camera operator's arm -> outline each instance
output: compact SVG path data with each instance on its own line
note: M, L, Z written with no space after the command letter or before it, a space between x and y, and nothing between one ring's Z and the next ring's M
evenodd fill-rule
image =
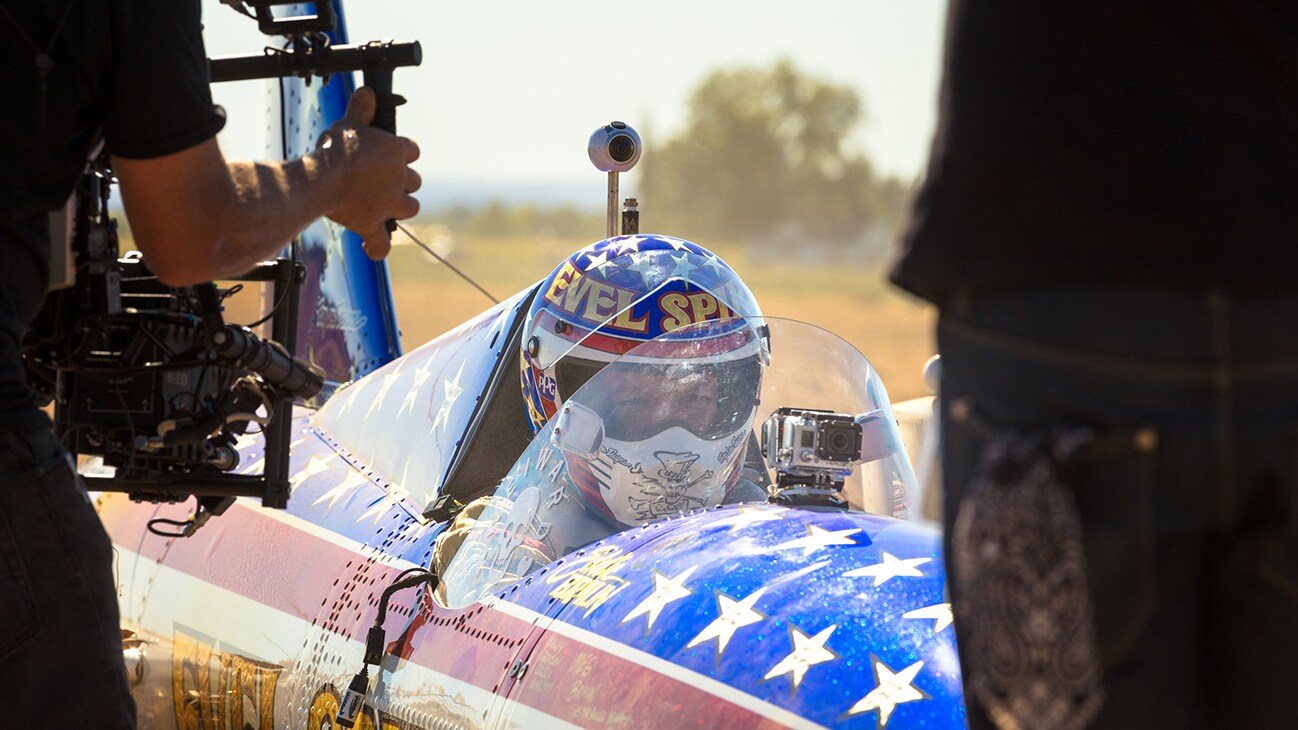
M316 151L296 160L281 162L226 162L214 138L168 156L139 160L114 157L113 163L136 244L155 274L167 285L182 286L243 273L274 252L322 214L363 236L366 253L375 261L386 256L391 245L384 221L413 217L420 206L410 194L420 187L420 176L407 166L420 155L416 143L369 126L375 106L372 90L361 88L353 96L343 117L322 135Z

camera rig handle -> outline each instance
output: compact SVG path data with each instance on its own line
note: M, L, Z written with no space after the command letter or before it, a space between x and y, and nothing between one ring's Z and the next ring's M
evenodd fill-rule
M260 55L223 57L209 60L210 81L216 82L288 77L295 76L304 78L356 71L363 72L363 83L374 91L376 98L376 110L371 126L396 134L396 107L406 103L405 98L392 92L393 73L396 68L421 65L422 49L419 41L399 41L385 40L356 45L330 46L326 44L294 43L290 50L276 50ZM384 223L388 234L396 230L396 224L393 219Z
M386 75L386 93L391 93L391 75L395 68L420 65L422 61L422 49L419 41L398 41L386 40L352 45L299 47L292 49L268 49L267 53L244 56L232 56L209 59L210 82L215 82L294 77L304 78L356 71L363 71L367 85L381 75ZM379 123L380 117L376 115L375 126L388 129ZM395 130L395 121L389 121L390 126ZM394 112L396 103L390 108Z

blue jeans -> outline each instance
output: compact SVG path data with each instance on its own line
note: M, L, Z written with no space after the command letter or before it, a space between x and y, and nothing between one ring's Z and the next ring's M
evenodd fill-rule
M107 535L67 455L48 428L24 432L0 432L0 686L3 690L3 724L7 727L74 728L134 728L136 719L125 670L111 548Z
M1235 297L1152 291L1059 289L990 297L947 308L938 321L938 343L943 362L942 421L947 537L988 440L1005 431L1046 434L1061 426L1083 426L1099 434L1142 433L1145 437L1077 467L1065 482L1078 502L1098 651L1106 699L1095 726L1109 728L1293 728L1291 700L1298 682L1293 666L1298 649L1298 297ZM991 727L982 709L969 697L971 727Z

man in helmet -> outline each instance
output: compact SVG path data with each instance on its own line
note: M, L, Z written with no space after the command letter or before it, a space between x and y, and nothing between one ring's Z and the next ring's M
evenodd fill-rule
M605 417L605 444L591 469L573 469L575 479L592 509L628 527L667 514L734 501L766 498L761 488L743 488L733 495L751 431L761 373L762 344L745 318L761 317L761 309L733 268L699 245L665 235L623 236L595 243L567 258L541 284L523 325L522 362L523 396L534 431L539 431L565 401L606 365L637 349L617 365L618 386L605 382L592 406ZM709 482L723 475L722 484L697 482L696 470L714 473ZM734 463L730 471L706 458L718 453ZM765 471L756 464L747 482L765 483ZM689 495L680 494L681 484L696 477ZM663 370L666 361L680 363Z
M766 500L767 477L751 430L767 345L752 324L761 312L750 291L723 260L694 243L666 236L644 235L611 238L585 247L565 259L540 285L525 320L521 341L521 386L532 432L539 432L592 377L616 361L593 391L577 398L577 418L598 417L602 443L590 454L563 453L574 488L567 528L553 531L558 554L623 528L697 508L733 502ZM468 505L438 542L436 564L444 567L491 497Z
M639 345L689 325L741 317L759 317L761 309L736 273L718 257L694 243L671 237L649 235L617 237L593 244L571 255L542 283L528 313L522 343L522 387L534 433L539 431L560 404L596 371Z
M765 342L748 319L733 318L686 326L639 347L599 373L560 410L573 424L556 424L555 428L580 426L579 418L568 412L579 407L596 426L584 428L584 433L603 433L597 446L582 453L580 441L577 449L566 449L562 434L556 440L563 454L574 489L586 511L617 528L634 526L667 516L724 503L765 500L765 472L759 463L750 464L745 477L745 459L759 456L752 429L766 356Z

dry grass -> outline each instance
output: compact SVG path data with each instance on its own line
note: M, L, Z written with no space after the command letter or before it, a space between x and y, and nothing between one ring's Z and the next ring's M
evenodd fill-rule
M837 333L866 355L881 375L892 399L898 401L929 394L920 377L923 363L935 350L933 335L934 309L904 296L885 282L883 269L851 265L792 265L761 260L740 249L718 246L714 249L742 275L767 315L803 320ZM413 245L399 245L406 237L397 233L397 244L389 260L404 348L410 350L492 306L485 296ZM464 239L453 242L434 226L416 224L414 233L501 300L549 274L552 268L581 243L547 238L526 239ZM248 321L247 312L256 311L256 298L243 295L244 301L227 307L230 321Z
M853 265L790 265L761 261L743 251L717 246L715 251L732 264L749 285L767 315L799 319L836 332L864 353L880 373L894 402L928 394L920 375L924 361L934 352L932 307L906 297L886 283L884 270ZM405 347L409 350L489 307L491 303L479 292L414 246L398 246L389 260ZM579 244L546 239L518 240L460 240L450 253L452 262L498 298L509 296L543 277Z

